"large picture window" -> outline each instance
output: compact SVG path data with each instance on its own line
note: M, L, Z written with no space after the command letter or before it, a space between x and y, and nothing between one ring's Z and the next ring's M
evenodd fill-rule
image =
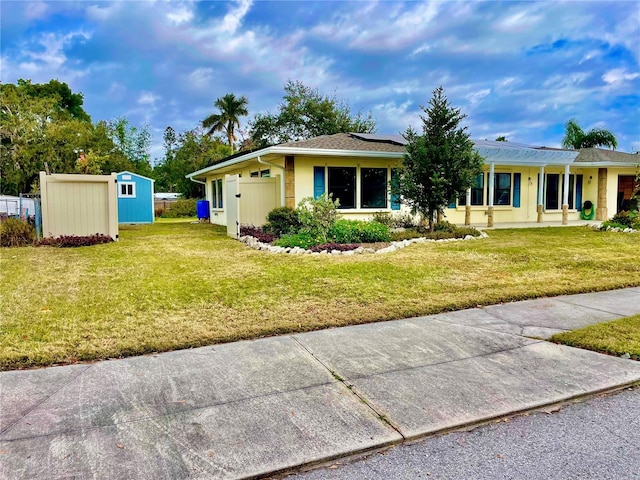
M473 184L471 188L471 206L480 206L484 205L484 174L482 173L476 176ZM466 206L466 195L460 198L459 205Z
M387 208L387 168L361 168L361 208Z
M333 195L333 199L339 199L340 204L339 209L352 209L356 208L356 167L328 167L328 193Z

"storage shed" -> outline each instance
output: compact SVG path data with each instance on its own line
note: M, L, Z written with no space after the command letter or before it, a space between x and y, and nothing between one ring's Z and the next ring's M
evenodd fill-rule
M124 171L117 174L118 208L118 223L125 224L141 224L154 222L154 180L128 171Z
M114 241L118 239L117 207L116 188L116 174L104 175L58 174L48 175L44 172L40 172L40 187L41 193L43 237L56 237L69 235L84 236L98 234L109 235Z

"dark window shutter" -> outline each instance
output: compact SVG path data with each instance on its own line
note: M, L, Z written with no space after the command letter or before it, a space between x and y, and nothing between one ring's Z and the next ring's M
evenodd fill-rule
M318 198L322 196L325 192L325 167L314 167L314 198Z
M520 208L521 185L521 173L514 173L514 182L513 203L513 207L516 208Z
M583 180L583 176L582 174L578 174L577 176L576 174L576 193L575 191L576 198L576 202L575 202L577 211L581 211L582 209L582 200Z

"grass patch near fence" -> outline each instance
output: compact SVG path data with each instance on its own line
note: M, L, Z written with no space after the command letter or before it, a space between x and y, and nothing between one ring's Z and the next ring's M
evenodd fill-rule
M225 228L186 221L162 221L155 224L121 227L119 242L71 249L45 247L1 248L0 370L127 356L315 329L408 317L527 298L620 288L640 285L640 261L637 235L595 231L582 227L491 230L489 238L470 241L416 244L390 254L347 256L289 256L253 250L227 237Z
M640 360L640 315L634 316L594 325L580 329L555 335L550 338L550 341L567 345L586 349L617 356L628 354L635 360Z

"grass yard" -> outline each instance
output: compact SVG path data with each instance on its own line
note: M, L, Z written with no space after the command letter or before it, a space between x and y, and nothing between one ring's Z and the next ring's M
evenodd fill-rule
M554 335L550 340L554 342L618 356L629 354L632 359L640 360L640 315L635 316L598 324L577 330Z
M472 241L417 244L390 254L347 256L288 256L255 251L227 237L222 227L171 220L147 226L121 227L119 242L75 249L31 248L0 249L2 260L0 323L0 369L11 369L133 355L292 332L400 318L534 297L610 289L640 285L639 235L594 231L585 227L498 230L490 232L490 238Z

